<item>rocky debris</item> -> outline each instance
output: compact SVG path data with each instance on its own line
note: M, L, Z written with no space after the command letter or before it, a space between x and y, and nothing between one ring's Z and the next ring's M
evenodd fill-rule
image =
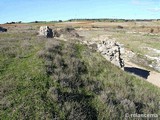
M149 47L142 47L142 49L147 49L145 50L151 51L158 54L160 53L160 50Z
M7 29L2 27L0 27L0 32L7 32Z
M122 54L124 54L125 50L124 51L123 45L119 44L119 43L112 40L106 40L99 43L97 42L85 42L82 44L88 43L86 44L90 47L89 48L96 50L102 54L105 58L113 64L121 68L125 67L124 66L124 60L122 58Z
M39 30L39 36L43 36L48 38L52 38L53 37L53 33L52 29L51 29L47 26L41 26Z
M148 60L151 61L149 65L149 67L150 67L160 72L160 57L152 57L148 55L145 55Z
M97 45L97 48L100 53L109 61L115 65L122 68L124 67L124 62L122 58L121 59L121 55L122 53L120 52L125 50L121 47L123 46L117 42L109 40L105 40L107 41L103 41Z

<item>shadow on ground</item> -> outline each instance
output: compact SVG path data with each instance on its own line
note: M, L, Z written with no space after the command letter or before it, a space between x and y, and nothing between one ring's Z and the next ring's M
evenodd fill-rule
M147 79L150 74L150 71L145 70L143 69L132 67L124 67L124 70L127 72L132 73L139 76L144 78Z

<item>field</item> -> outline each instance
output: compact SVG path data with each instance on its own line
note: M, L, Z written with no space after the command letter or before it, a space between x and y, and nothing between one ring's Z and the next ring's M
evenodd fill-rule
M124 71L113 65L100 55L101 54L87 47L87 45L83 45L80 41L97 42L107 39L115 40L123 44L125 49L130 52L136 55L129 57L130 54L124 54L124 60L126 61L151 72L156 73L155 80L159 82L158 78L156 78L160 74L155 59L148 59L153 57L159 59L160 55L160 21L144 22L102 22L80 21L78 22L44 23L7 24L1 25L9 30L5 33L0 33L0 119L5 120L14 120L21 119L28 120L37 119L80 120L90 120L125 119L125 114L156 114L155 119L157 119L160 114L159 101L160 103L160 90L157 82L153 84L146 81L147 80ZM56 38L45 38L37 36L37 32L42 25L48 25L50 28L58 30L67 27L71 27L75 28L78 34L83 37L77 38L72 37ZM147 54L150 57L146 57ZM154 64L156 66L150 66Z

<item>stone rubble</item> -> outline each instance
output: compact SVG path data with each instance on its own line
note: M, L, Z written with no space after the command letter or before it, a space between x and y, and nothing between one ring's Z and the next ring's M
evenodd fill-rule
M122 54L124 54L125 50L124 51L123 45L119 44L120 43L113 41L115 40L104 40L100 42L84 42L85 45L87 43L88 46L93 49L96 50L101 53L101 55L113 64L121 68L125 67L124 66L124 60L122 58Z
M124 66L124 62L121 56L123 49L122 50L122 45L121 45L117 42L109 40L105 41L103 41L97 45L97 48L100 53L109 61L115 65L121 68L125 67Z
M149 66L154 69L160 72L160 57L152 57L148 55L145 55L147 59L151 61L150 65Z
M48 38L52 38L53 37L53 33L52 29L51 29L47 26L41 26L39 30L39 36L43 36Z

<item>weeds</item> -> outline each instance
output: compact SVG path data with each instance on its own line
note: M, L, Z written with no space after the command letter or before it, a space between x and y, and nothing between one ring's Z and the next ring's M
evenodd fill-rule
M55 41L48 41L50 46L46 45L45 52L42 53L48 53L53 55L52 59L48 59L47 57L43 57L47 64L46 69L46 73L52 77L56 84L57 88L50 88L54 92L48 96L52 96L52 100L57 102L57 106L63 105L57 109L64 109L61 113L57 112L56 114L59 118L72 119L100 119L102 116L99 116L97 113L103 109L104 109L110 113L105 115L103 117L107 119L111 118L114 119L124 118L125 113L136 113L141 114L147 111L152 113L152 108L146 108L147 103L141 100L136 100L139 95L136 91L135 84L133 81L137 81L137 78L133 77L130 77L126 74L122 73L115 67L111 65L101 58L97 53L90 50L82 45L70 43L66 43L54 40ZM102 104L105 105L105 108L100 107L98 112L96 106L98 105ZM150 97L149 96L145 98L149 103L148 99L154 96L150 95ZM97 98L99 102L94 104L93 104ZM155 106L155 111L159 112ZM111 71L107 68L110 68L114 71ZM154 101L154 105L158 102ZM157 100L159 99L157 95Z
M35 37L33 33L30 34L23 31L18 35L14 33L8 33L8 35L2 34L0 36L0 102L0 119L10 119L14 120L21 119L54 119L61 120L65 119L70 120L81 119L79 120L116 119L124 119L125 113L134 114L132 113L160 114L159 106L160 96L160 92L158 88L137 78L125 73L115 66L112 65L108 62L99 54L89 49L85 46L79 44L75 44L75 41L69 42L64 42L53 39L48 39ZM13 56L7 53L13 53L16 55Z

